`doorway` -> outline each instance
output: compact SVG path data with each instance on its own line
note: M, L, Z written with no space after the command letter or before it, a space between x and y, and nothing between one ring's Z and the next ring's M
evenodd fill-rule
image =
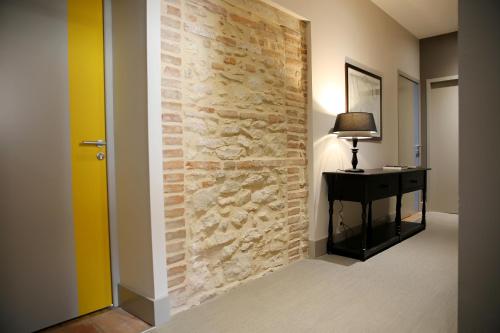
M458 106L459 87L457 76L433 79L427 81L427 101L428 109L427 113L428 125L428 165L432 170L429 174L429 193L428 198L429 206L429 210L441 212L457 214L459 201L458 190Z
M107 192L104 81L103 9L102 0L28 0L22 1L6 0L0 2L0 99L2 106L0 117L0 198L0 251L3 265L0 277L0 331L12 332L37 330L112 305Z
M413 79L401 73L398 76L398 164L406 166L420 166L421 162L420 153L421 155L420 132L420 101L419 84L417 80ZM419 210L420 192L414 192L403 195L402 202L402 219L414 214Z

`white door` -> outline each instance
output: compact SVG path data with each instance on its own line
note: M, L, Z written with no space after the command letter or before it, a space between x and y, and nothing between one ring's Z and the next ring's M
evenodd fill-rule
M420 166L420 103L419 84L399 74L398 85L398 165ZM402 207L402 219L417 212L419 200L419 192L403 194Z
M458 95L459 91L457 79L449 80L431 83L428 92L428 139L429 145L428 166L433 169L429 172L429 194L428 198L429 206L429 210L434 211L450 213L458 213Z

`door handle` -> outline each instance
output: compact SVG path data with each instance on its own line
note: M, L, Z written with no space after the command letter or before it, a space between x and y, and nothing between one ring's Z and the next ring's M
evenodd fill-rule
M94 141L83 141L79 144L84 145L90 145L99 147L106 146L106 144L107 144L105 140L98 140Z

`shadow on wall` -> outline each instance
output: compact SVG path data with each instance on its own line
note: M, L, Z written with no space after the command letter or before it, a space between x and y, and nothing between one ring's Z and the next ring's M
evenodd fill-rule
M328 227L328 191L326 182L323 177L322 172L331 172L351 167L351 160L352 156L351 149L352 141L339 139L334 135L328 134L328 130L334 125L337 115L327 112L323 106L316 101L313 101L313 111L314 123L318 128L313 128L313 160L312 164L313 176L313 186L311 187L312 201L312 217L310 225L310 239L314 241L320 240L326 238ZM343 212L343 221L351 228L361 225L361 209L359 203L349 202L336 202L334 206L334 234L342 233L345 230L339 226L340 218L339 212ZM392 212L392 206L389 199L379 200L373 203L374 220L385 220ZM359 145L360 149L358 156L359 164L361 168L372 168L363 151L378 143L361 141ZM350 231L348 227L345 232L356 232L356 229Z

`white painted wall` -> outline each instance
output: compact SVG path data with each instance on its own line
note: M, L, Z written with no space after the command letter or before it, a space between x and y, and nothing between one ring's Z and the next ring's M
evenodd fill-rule
M163 216L161 110L160 85L160 0L122 0L112 2L113 25L114 105L115 161L116 167L116 204L119 250L120 284L148 299L156 300L168 296Z
M326 134L333 125L337 114L345 111L345 91L344 64L347 57L353 60L383 77L383 140L379 143L360 142L359 168L374 168L398 161L397 83L399 70L413 77L419 78L419 41L369 0L316 0L312 1L294 0L273 0L278 6L310 21L311 27L311 40L310 44L312 79L312 121L309 138L313 140L312 155L309 155L312 178L310 186L311 208L310 240L319 240L327 237L327 225L328 215L326 185L322 177L322 172L350 167L351 154L349 143ZM354 204L344 204L345 221L351 225L359 224L360 208ZM394 204L387 200L374 203L375 217L385 215L394 211Z

